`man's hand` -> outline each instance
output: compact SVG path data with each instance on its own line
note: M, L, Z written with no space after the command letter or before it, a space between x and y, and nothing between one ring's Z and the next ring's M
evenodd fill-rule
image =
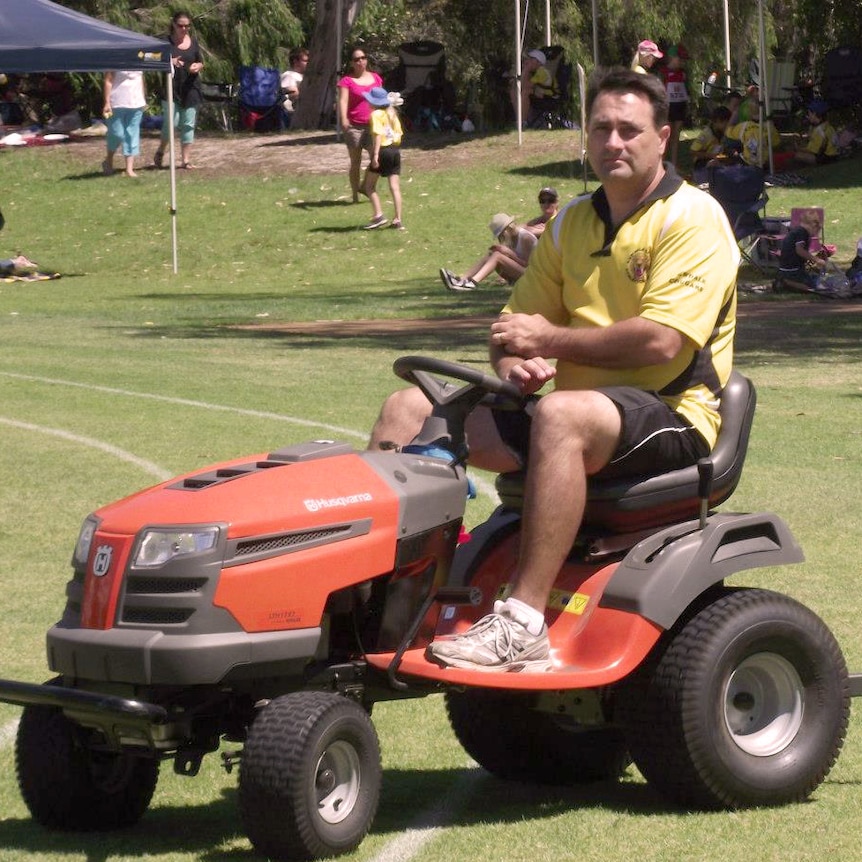
M517 313L516 314L502 315L491 326L491 343L501 348L508 354L529 359L552 355L548 348L555 329L542 315L536 314L532 315Z
M531 395L537 392L550 380L555 376L556 369L539 356L522 362L510 364L504 359L499 369L505 373L504 379L518 387L522 395Z

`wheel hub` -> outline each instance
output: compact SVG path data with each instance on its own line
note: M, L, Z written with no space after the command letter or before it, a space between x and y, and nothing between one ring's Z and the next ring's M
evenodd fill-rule
M330 745L321 756L318 762L315 779L318 812L322 819L331 824L339 823L353 811L359 797L361 770L359 755L353 745L346 741L340 740Z
M750 755L761 757L771 756L785 749L793 740L801 727L803 716L803 684L795 667L784 657L775 653L762 652L749 656L735 668L726 685L723 706L725 724L737 746Z

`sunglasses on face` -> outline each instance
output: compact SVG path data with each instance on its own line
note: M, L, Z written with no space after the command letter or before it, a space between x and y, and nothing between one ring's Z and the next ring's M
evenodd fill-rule
M556 203L556 199L549 197L543 197L539 199L540 205L551 204Z
M359 55L361 56L355 56L351 58L353 62L357 62L360 61L365 60L368 58L364 55Z

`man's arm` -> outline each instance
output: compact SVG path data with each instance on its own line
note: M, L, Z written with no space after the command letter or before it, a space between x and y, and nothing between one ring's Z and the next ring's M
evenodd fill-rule
M567 360L582 365L610 368L632 368L664 364L677 356L685 344L685 337L673 328L642 317L635 317L600 328L573 328L551 324L541 315L511 314L501 316L491 327L492 346L500 349L511 358L532 359L542 357Z

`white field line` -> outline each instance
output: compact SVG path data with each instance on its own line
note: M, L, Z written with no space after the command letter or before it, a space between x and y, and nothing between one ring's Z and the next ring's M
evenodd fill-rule
M446 796L436 805L421 813L413 825L387 843L376 855L371 858L370 862L407 862L415 857L427 843L433 840L450 826L454 816L459 812L474 793L478 784L487 774L475 764L454 783Z
M0 749L4 749L13 742L16 734L19 721L20 720L16 719L3 726L0 726Z
M97 439L75 434L61 429L47 427L19 421L0 416L0 424L23 430L50 435L81 445L91 447L141 468L144 472L161 481L169 479L173 474L150 461L139 457L127 451L106 442Z
M368 431L359 431L282 414L247 409L155 394L60 379L4 371L0 371L0 376L57 386L81 389L126 397L157 401L206 410L233 413L240 415L285 422L311 428L317 428L365 441L368 435ZM491 483L471 473L471 477L478 491L493 501L500 502L495 489ZM171 476L160 477L166 479ZM60 431L57 436L62 436Z

